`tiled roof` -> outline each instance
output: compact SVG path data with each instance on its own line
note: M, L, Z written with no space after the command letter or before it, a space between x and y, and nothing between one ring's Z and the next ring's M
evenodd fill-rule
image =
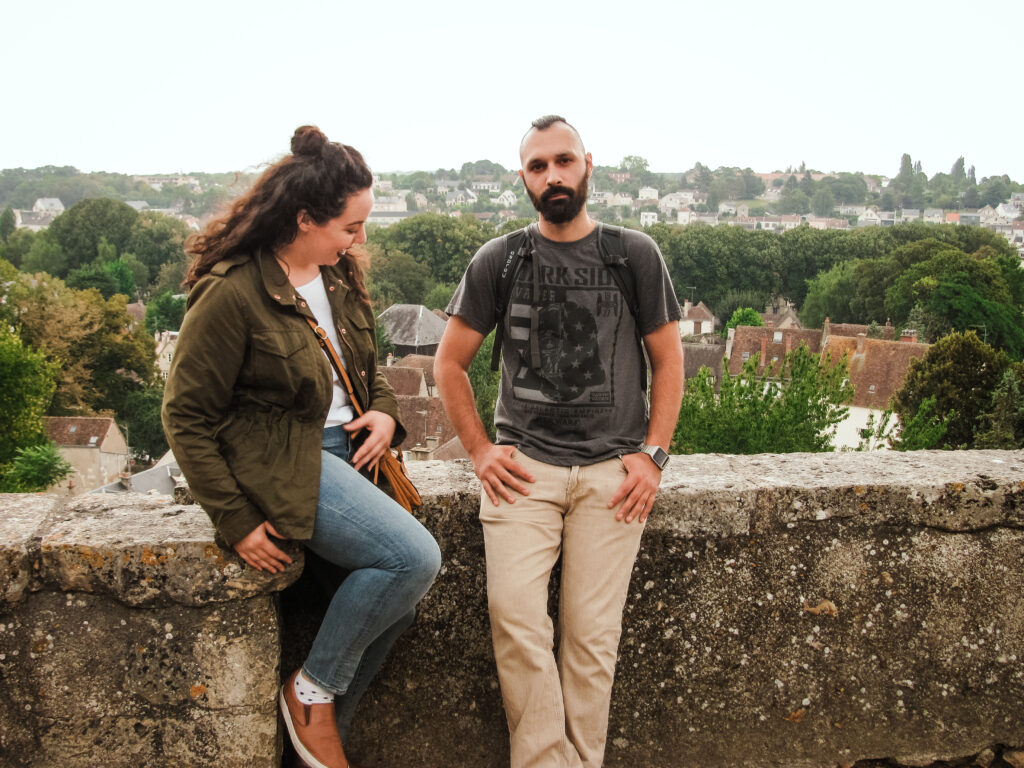
M868 334L870 326L866 325L847 323L828 324L829 335L848 337L855 337L859 334ZM882 339L891 340L895 339L895 328L889 324L878 327Z
M392 342L396 345L416 348L438 344L445 328L445 322L423 305L398 304L390 307L378 316L378 322L385 327Z
M58 446L79 447L99 447L114 424L113 419L108 417L44 417L47 436Z
M837 362L844 354L848 355L849 374L850 382L856 389L852 405L882 410L887 408L892 395L902 386L911 360L923 358L930 345L921 343L838 336L833 335L827 338L821 359L830 358Z
M760 355L760 360L758 369L759 373L763 371L766 363L771 364L774 356L781 363L786 353L799 347L801 343L805 343L813 355L820 352L822 331L818 329L798 329L792 328L782 329L754 326L738 326L735 330L729 368L730 373L734 375L740 373L744 360L744 352L747 356ZM774 342L775 334L780 334L781 342Z
M419 396L424 380L424 369L392 365L379 368L392 387L396 395Z

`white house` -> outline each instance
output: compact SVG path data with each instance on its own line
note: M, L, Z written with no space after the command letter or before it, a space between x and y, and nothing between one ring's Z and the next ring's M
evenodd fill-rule
M658 214L654 212L640 212L640 221L641 227L649 227L658 222Z
M59 198L38 198L33 205L32 211L36 213L50 213L58 215L64 212L65 208Z
M649 200L652 201L657 201L659 197L659 193L658 190L652 187L640 187L638 194L638 200L645 201Z
M375 213L382 212L403 212L409 210L405 196L381 196L375 198L372 211Z
M505 190L495 198L492 198L492 202L501 205L506 208L510 208L516 205L517 199L515 193L510 190Z

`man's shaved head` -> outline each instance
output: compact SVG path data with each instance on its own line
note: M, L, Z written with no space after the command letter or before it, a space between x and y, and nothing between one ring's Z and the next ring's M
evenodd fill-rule
M559 123L567 127L575 136L579 144L580 153L585 155L586 151L582 139L575 127L568 123L564 117L557 115L545 115L532 121L531 126L521 139L520 151L521 159L523 155L523 150L527 140L534 131L544 131Z

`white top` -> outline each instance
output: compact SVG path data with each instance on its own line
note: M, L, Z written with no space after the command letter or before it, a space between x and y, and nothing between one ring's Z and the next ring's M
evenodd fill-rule
M305 285L297 287L297 291L306 302L320 326L324 328L343 365L345 361L341 353L340 343L326 291L322 278L318 275L314 280ZM332 364L331 369L334 386L332 403L325 424L325 428L347 423L355 418L355 412L350 404L348 395L341 382Z

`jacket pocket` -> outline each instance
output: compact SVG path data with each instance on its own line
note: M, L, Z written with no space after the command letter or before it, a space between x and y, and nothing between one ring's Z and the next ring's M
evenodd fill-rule
M312 339L312 333L303 334L298 330L261 330L254 332L251 339L250 382L253 396L257 401L289 407L306 381L317 373L306 350Z

